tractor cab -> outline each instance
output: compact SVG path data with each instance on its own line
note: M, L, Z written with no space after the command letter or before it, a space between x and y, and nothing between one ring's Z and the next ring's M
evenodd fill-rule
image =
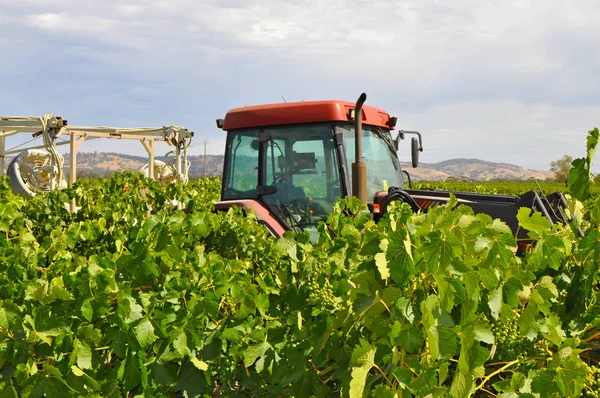
M318 101L255 106L234 109L227 113L226 117L217 121L218 126L227 131L227 139L221 201L258 201L287 230L307 230L315 238L317 222L326 220L337 200L344 196L352 196L352 165L356 160L356 107L354 103L338 101ZM396 145L390 132L396 120L380 109L365 106L361 108L362 118L362 160L366 165L366 180L367 202L372 204L378 193L393 186L402 188L404 184L402 171L395 151Z
M322 101L287 103L253 106L230 110L224 119L217 119L217 126L227 132L227 138L221 200L215 204L215 210L225 210L233 206L239 206L256 214L259 221L268 227L274 236L281 237L287 231L308 231L314 242L318 237L317 226L319 222L326 220L337 200L343 197L356 197L372 211L374 220L378 221L393 200L408 203L414 212L424 211L447 202L453 195L459 204L471 207L474 213L483 213L506 222L519 241L520 249L534 243L528 236L526 230L519 227L517 216L523 207L539 212L552 223L566 224L571 220L565 216L567 203L563 194L558 192L548 196L531 191L519 196L513 196L405 189L402 171L396 154L400 140L410 133L419 137L411 140L412 166L417 168L419 152L423 149L421 135L415 131L399 131L396 140L392 139L391 131L395 127L396 119L383 110L365 105L366 95L362 94L355 103L339 101Z

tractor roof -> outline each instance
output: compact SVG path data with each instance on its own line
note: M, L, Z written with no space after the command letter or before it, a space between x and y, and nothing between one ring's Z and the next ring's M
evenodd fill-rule
M230 110L226 115L223 124L223 130L229 130L257 127L304 123L341 121L346 122L352 122L351 112L355 107L355 103L343 101L330 100L332 101L314 101L282 103L243 107ZM364 124L389 128L390 115L386 111L364 104L362 119Z

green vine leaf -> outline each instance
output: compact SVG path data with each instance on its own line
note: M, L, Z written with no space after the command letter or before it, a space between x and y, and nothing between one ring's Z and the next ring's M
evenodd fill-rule
M357 365L352 367L351 378L349 392L350 398L362 398L369 371L375 366L375 358L376 348L370 347L366 342L362 341L360 346L355 349L352 355L352 361Z

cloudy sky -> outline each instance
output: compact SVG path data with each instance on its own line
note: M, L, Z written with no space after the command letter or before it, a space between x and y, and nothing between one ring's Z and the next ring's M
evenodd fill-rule
M424 133L423 163L459 157L506 162L537 169L548 169L549 162L568 154L577 157L584 156L586 132L600 123L600 3L594 0L546 1L319 0L0 0L0 115L39 115L49 111L67 118L71 124L129 127L171 124L183 125L196 132L193 154L201 154L204 140L208 140L208 153L223 153L224 133L216 128L214 121L236 106L299 100L338 99L354 101L362 91L368 93L368 103L385 109L399 118L398 127ZM80 151L114 151L143 155L144 151L136 142L100 140L84 144ZM399 155L407 161L410 153L406 147Z

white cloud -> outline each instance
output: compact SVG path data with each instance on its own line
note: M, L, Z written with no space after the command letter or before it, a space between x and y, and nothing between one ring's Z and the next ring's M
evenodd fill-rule
M437 106L413 113L398 113L398 128L410 130L418 129L424 134L424 151L422 155L422 162L436 162L451 158L477 158L506 163L508 157L516 164L531 168L548 169L550 161L558 159L567 154L576 157L585 157L585 140L588 130L600 125L597 117L600 113L600 104L591 106L561 107L544 104L534 104L530 105L515 101L489 101L491 102L461 103ZM408 149L404 150L404 156L408 156Z
M46 13L42 14L27 15L27 21L30 25L38 27L44 29L65 29L69 26L65 24L68 18L68 13Z
M287 100L333 98L354 100L361 91L367 91L373 104L396 112L410 127L427 133L425 159L440 160L453 156L476 157L508 161L543 168L563 151L572 152L584 145L582 135L595 125L600 105L600 25L596 20L600 6L595 0L564 2L535 0L527 1L460 0L452 2L429 1L351 0L104 0L0 0L0 49L16 61L0 66L3 76L19 76L19 70L32 71L31 60L50 50L56 54L37 74L64 60L64 73L79 75L68 80L68 87L98 89L104 85L120 92L92 99L93 91L73 109L86 110L85 106L118 106L112 116L127 122L135 120L123 112L156 112L158 106L166 114L183 115L186 121L200 124L192 128L209 133L214 131L212 120L234 106L278 100L283 93ZM177 91L177 101L140 102L137 97L152 97L156 101ZM190 112L177 111L184 100ZM14 103L34 101L21 95ZM205 114L207 97L211 114Z
M288 62L302 60L306 70L330 77L335 74L361 75L368 81L371 75L387 75L397 84L404 84L415 90L432 90L454 75L463 75L467 69L479 69L494 77L519 78L531 77L541 73L558 73L570 63L561 48L552 48L552 43L544 42L555 32L566 30L577 36L596 37L600 35L600 27L592 18L598 7L595 2L579 1L574 3L513 1L509 2L463 1L446 4L433 1L407 1L400 3L387 0L358 1L354 0L315 0L309 3L296 1L197 1L185 0L173 1L155 0L150 2L109 0L101 3L91 1L57 0L49 4L33 0L22 0L20 11L26 13L30 28L60 32L73 38L84 37L104 43L132 48L147 54L182 54L190 60L201 61L205 51L220 56L236 56L250 49L258 56L276 55L285 58ZM337 61L335 67L323 70L321 60ZM35 5L37 12L33 14L27 12ZM193 48L197 43L207 43L201 48Z

